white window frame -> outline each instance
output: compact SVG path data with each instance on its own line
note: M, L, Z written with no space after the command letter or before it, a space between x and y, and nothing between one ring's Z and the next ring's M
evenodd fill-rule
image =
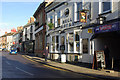
M112 13L112 8L113 2L114 1L110 0L110 4L111 2L110 6L110 10L104 11L103 10L103 1L100 1L99 4L99 14L103 14L111 11Z

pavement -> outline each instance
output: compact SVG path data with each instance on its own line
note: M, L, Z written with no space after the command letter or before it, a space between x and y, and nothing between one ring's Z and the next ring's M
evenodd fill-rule
M22 55L23 57L33 62L35 62L43 64L47 66L48 67L59 70L71 72L79 74L84 74L82 75L88 76L92 78L94 77L101 78L106 79L104 78L109 79L113 79L111 80L115 79L119 79L120 80L120 72L115 71L111 70L104 70L106 69L100 70L96 70L81 66L78 66L66 63L60 63L55 61L49 60L47 60L47 63L44 58L37 57L33 55Z

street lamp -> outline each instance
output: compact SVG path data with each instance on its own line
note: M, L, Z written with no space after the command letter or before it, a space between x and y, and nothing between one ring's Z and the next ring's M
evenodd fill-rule
M103 24L103 23L106 19L107 18L101 15L98 15L98 18L96 18L97 20L97 24Z

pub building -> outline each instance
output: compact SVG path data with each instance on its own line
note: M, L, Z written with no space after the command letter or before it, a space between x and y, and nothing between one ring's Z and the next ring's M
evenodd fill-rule
M107 13L103 13L103 11L101 10L99 11L99 15L97 19L96 17L96 19L98 23L90 26L94 27L93 28L94 33L92 37L91 36L91 41L94 41L94 50L97 51L104 50L104 47L105 45L108 46L108 47L110 51L108 54L109 54L110 61L109 66L110 64L110 69L119 70L120 70L120 56L119 52L120 53L119 51L120 47L119 49L120 41L120 18L119 14L120 15L118 7L118 2L108 2L110 3L106 3L106 5L108 4L112 4L108 6L114 5L112 7L112 8L110 7L106 9L109 12L104 11ZM102 8L98 8L100 9Z
M84 28L85 25L90 23L90 18L86 19L87 17L85 16L90 16L90 9L91 4L90 3L86 3L87 5L83 6L88 8L86 9L89 9L89 11L85 13L82 13L82 5L85 4L85 1L84 3L80 2L72 2L66 1L68 2L52 2L48 5L47 5L45 9L47 17L46 33L47 41L47 46L49 47L49 51L48 58L53 60L57 60L63 62L77 62L92 63L93 55L94 54L93 43L94 42L90 41L92 34L88 33L88 29L92 29L90 28ZM81 15L85 21L83 20L85 22L80 21L80 13L81 11Z

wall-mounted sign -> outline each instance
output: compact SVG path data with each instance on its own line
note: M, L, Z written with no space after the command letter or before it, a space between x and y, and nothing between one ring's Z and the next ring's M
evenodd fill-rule
M69 15L69 9L67 8L64 13L67 18Z
M88 33L93 33L92 29L88 29Z
M80 12L80 22L86 23L87 21L87 13L85 12Z
M119 23L117 22L115 23L109 24L98 26L94 28L94 32L97 33L108 32L120 30Z

